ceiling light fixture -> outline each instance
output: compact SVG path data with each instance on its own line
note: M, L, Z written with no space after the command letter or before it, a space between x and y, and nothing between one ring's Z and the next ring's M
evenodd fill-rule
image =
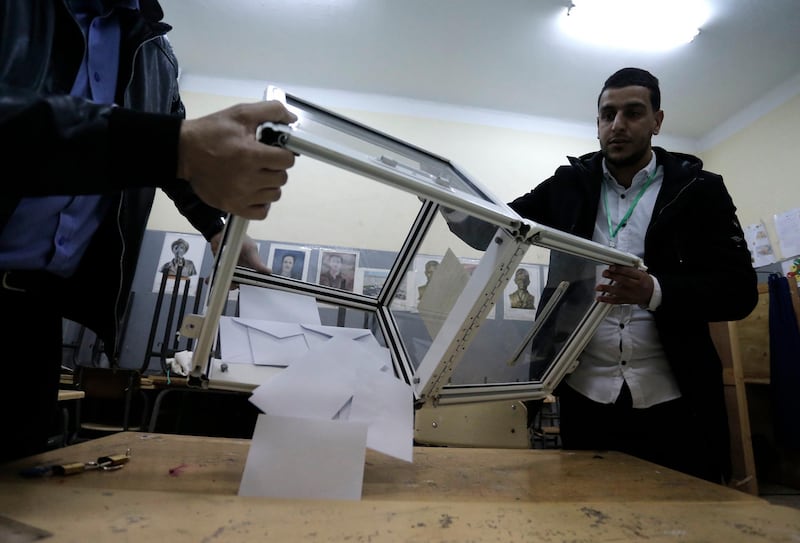
M700 27L709 19L709 8L704 0L573 0L568 8L564 10L559 20L560 28L571 37L597 46L642 51L664 51L689 43L698 35Z

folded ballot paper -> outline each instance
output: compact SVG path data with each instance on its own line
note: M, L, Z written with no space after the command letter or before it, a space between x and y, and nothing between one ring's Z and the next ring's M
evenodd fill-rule
M413 429L413 392L406 383L398 379L384 362L372 356L370 350L341 337L333 338L324 348L317 348L298 358L288 367L254 390L250 401L267 415L356 422L367 424L367 447L406 461L412 461Z
M414 395L410 386L396 377L384 358L376 356L373 346L337 334L324 342L316 342L301 355L294 357L291 363L254 390L249 400L264 413L258 417L239 489L239 495L281 498L359 500L363 486L364 462L367 447L410 463L413 455Z
M221 362L272 367L252 393L250 401L263 412L257 422L239 491L241 495L315 499L360 499L365 450L369 448L410 463L413 452L413 389L395 376L389 350L381 346L370 330L320 325L315 302L312 308L305 296L261 289L246 289L240 295L241 317L221 317L219 325ZM285 319L290 312L273 310L280 304L294 307L292 317ZM302 318L313 322L285 322ZM297 310L305 304L308 310Z
M362 422L369 425L367 447L410 462L413 434L413 392L409 385L394 376L388 350L379 346L369 330L282 324L279 328L292 334L274 333L276 329L266 325L269 332L263 332L264 323L254 327L237 321L245 319L224 317L219 326L230 326L234 331L232 336L229 330L221 344L231 346L222 350L222 359L227 362L256 363L285 366L284 370L272 375L253 391L250 401L268 415ZM243 332L257 339L251 344L247 338L237 348L232 338ZM250 345L273 351L265 353ZM342 333L328 333L329 328Z
M255 389L249 400L265 414L259 416L239 490L239 495L305 499L360 499L362 486L365 449L369 448L408 462L413 460L413 391L408 384L396 378L384 359L378 356L370 345L337 334L325 342L314 343L304 354L294 357L291 364Z
M390 353L380 345L370 330L358 328L349 328L311 324L300 324L247 318L222 316L219 320L221 359L227 363L241 363L284 367L290 365L294 359L305 354L311 350L324 345L332 339L337 338L357 343L386 364L391 364Z

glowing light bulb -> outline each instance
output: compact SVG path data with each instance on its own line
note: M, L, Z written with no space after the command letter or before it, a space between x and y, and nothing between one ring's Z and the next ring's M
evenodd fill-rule
M560 27L567 34L578 40L595 45L612 48L646 51L659 51L668 50L691 42L698 35L700 27L709 19L709 7L701 0L573 0L573 5L564 12L559 20Z

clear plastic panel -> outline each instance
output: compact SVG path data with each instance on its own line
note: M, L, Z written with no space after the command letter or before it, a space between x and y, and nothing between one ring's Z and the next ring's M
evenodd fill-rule
M417 181L480 198L488 202L493 202L482 190L454 168L449 161L428 152L364 126L326 111L292 96L287 96L287 105L298 117L297 128L349 150L365 154L377 162L414 177Z
M488 320L478 332L452 376L452 385L495 384L544 381L556 357L594 302L598 265L594 261L554 251L544 251L548 253L547 265L524 262L518 266L497 304L494 319ZM532 303L533 307L522 307L521 302Z
M361 346L385 348L386 353L378 353L377 357L391 364L391 355L386 348L387 342L379 325L375 311L359 309L329 301L321 302L307 296L294 307L303 306L302 310L279 314L268 297L275 292L267 283L258 283L267 275L252 273L247 277L247 283L232 293L231 297L239 296L238 300L229 302L228 315L222 315L216 354L220 361L229 365L264 366L279 368L290 365L292 361L312 350L324 355L324 343L333 337L335 328L369 331L374 339L353 332L340 336L357 341ZM313 314L313 318L298 320L292 318L301 311L306 315ZM252 384L260 384L257 378ZM296 300L303 296L297 295Z
M427 234L407 269L406 278L408 296L403 304L394 298L390 307L413 367L418 367L441 330L455 303L464 290L472 272L484 257L484 251L471 247L450 231L441 214L437 214ZM492 231L496 230L492 225L485 226ZM492 311L488 318L494 318Z
M565 343L594 302L598 265L596 261L532 246L510 274L510 280L493 292L485 294L493 298L494 306L475 334L449 381L450 386L542 382ZM434 223L429 238L421 246L409 270L410 284L409 291L415 294L414 303L406 307L393 303L393 313L414 369L419 367L440 331L457 298L462 294L470 277L484 253L465 244L460 238L449 232L444 245L441 241L447 224L439 217Z
M300 156L291 172L291 180L282 191L281 202L271 207L265 233L249 233L254 238L272 238L262 251L267 253L265 259L275 274L310 284L326 286L344 293L362 294L375 298L407 239L422 205L415 195L372 180L336 166ZM322 226L309 229L309 223ZM287 269L282 268L286 258Z
M451 388L451 400L461 392L458 387L503 387L531 398L554 386L573 361L597 321L584 318L593 304L598 262L634 263L636 258L575 238L523 221L445 159L295 98L288 97L289 106L298 114L300 130L291 135L288 126L278 131L289 149L293 136L298 149L306 149L313 160L301 153L279 205L270 211L269 232L283 233L260 248L275 273L269 276L239 269L233 281L311 297L321 325L370 330L378 345L391 350L396 375L413 386L416 396L424 402ZM523 235L532 243L585 255L593 260L526 244ZM566 344L578 326L584 322L577 341ZM380 169L362 168L365 162L380 162ZM247 374L245 382L258 382L258 376ZM337 148L332 154L325 151L328 144ZM470 217L459 226L458 215ZM303 139L309 131L317 137ZM559 356L567 344L567 356Z

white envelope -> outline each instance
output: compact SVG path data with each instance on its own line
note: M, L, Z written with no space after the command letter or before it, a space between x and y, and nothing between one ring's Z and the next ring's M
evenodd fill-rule
M311 324L301 324L300 326L305 330L316 333L305 336L309 342L317 341L321 336L327 336L328 341L335 337L352 340L370 351L372 356L384 362L384 366L377 368L385 371L391 368L391 354L388 348L381 347L377 340L370 330L357 328L351 328L327 326Z
M303 333L296 324L284 323L273 323L269 321L259 321L222 316L219 323L221 356L222 360L227 363L270 364L307 352L308 344ZM261 322L270 322L274 326L257 327ZM264 353L263 357L259 354L253 353ZM275 363L274 365L287 365Z
M239 315L245 318L284 322L320 324L320 317L316 299L312 296L249 285L239 285Z
M294 359L307 353L310 349L322 345L335 337L354 341L367 348L384 362L389 360L388 350L381 347L370 330L309 324L311 325L221 316L220 321L220 342L222 361L230 363L245 363L285 367Z
M249 400L266 414L280 416L356 422L368 425L367 447L408 462L412 461L413 441L413 391L409 385L379 368L380 362L373 359L372 353L359 343L340 337L334 337L323 347L314 347L307 355L298 357L293 364L255 389Z
M240 496L255 496L288 499L328 499L357 500L361 498L366 444L367 427L364 423L265 415L259 415L247 459L239 490Z
M352 422L362 422L368 425L367 446L369 448L408 462L413 461L413 422L414 416L413 391L409 385L390 374L379 372L360 372L356 383L354 395L343 417Z
M271 415L325 419L332 420L353 397L358 379L356 372L357 365L352 362L355 357L362 358L365 354L358 344L345 339L334 338L325 350L332 356L333 360L326 360L323 351L316 347L306 355L298 357L294 363L274 377L256 388L250 398L250 402L257 406L263 412ZM382 374L373 368L370 373Z

